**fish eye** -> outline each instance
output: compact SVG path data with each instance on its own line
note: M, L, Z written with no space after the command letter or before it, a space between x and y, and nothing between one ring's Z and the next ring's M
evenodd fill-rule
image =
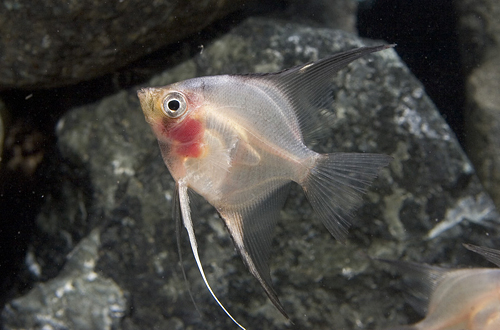
M166 115L171 118L177 118L183 115L187 108L187 104L184 95L178 92L171 92L164 98L163 103L163 110Z

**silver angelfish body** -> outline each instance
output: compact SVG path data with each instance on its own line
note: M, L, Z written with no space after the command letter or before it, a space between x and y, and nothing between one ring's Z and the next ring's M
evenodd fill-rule
M288 318L272 286L268 262L275 225L288 194L289 185L293 181L301 185L314 210L334 237L344 241L353 211L362 204L362 195L377 175L379 169L389 163L391 157L379 154L355 153L318 154L304 144L305 138L314 135L322 124L318 108L327 97L331 77L350 62L369 53L393 47L393 44L373 47L364 47L337 54L319 61L271 74L227 75L195 78L158 88L142 88L138 93L146 120L157 137L164 161L177 184L178 221L182 221L187 230L195 259L206 285L221 308L241 327L215 296L205 277L199 256L190 211L188 189L194 190L217 209L225 223L238 251L251 273L256 277L275 306Z
M404 325L395 327L388 330L500 330L500 269L493 268L448 269L422 264L384 260L399 269L405 275L404 279L414 296L410 302L415 309L425 316L423 320L411 325ZM481 255L493 263L500 267L500 250L466 244L465 247Z

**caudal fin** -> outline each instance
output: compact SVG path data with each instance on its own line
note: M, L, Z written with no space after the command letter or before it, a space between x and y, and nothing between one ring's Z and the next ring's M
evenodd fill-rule
M315 165L302 185L307 197L313 208L329 231L337 240L344 241L347 235L347 231L355 210L362 204L362 196L366 191L368 187L376 177L380 168L387 166L392 159L390 156L379 154L357 153L334 153L319 156Z

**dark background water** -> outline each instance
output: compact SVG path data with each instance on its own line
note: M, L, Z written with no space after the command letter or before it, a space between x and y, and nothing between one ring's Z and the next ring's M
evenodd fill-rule
M427 92L459 139L460 143L464 146L464 118L463 111L465 99L464 81L460 57L459 42L456 27L457 19L455 10L452 1L443 1L423 0L415 1L385 0L383 1L374 1L364 6L362 1L359 9L358 20L358 28L360 36L376 39L381 39L397 44L397 51L399 55L423 84Z

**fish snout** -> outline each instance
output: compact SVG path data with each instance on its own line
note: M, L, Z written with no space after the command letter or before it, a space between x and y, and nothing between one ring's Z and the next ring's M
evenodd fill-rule
M138 90L137 91L137 95L139 98L140 99L144 98L147 92L148 88L142 88Z
M145 118L147 122L151 122L152 120L152 116L154 112L154 102L152 102L151 94L150 92L150 88L142 88L137 90L137 95L139 99L142 110L145 116Z

